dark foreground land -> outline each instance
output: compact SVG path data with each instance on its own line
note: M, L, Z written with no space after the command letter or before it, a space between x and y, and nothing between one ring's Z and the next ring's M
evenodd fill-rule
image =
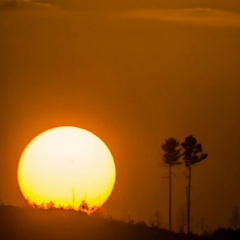
M126 223L109 219L104 219L100 217L90 217L84 214L78 212L62 210L37 210L26 208L20 208L4 206L0 206L0 239L3 240L79 240L156 240L188 240L188 238L185 234L175 233L170 233L166 230L162 229L148 227L142 224L134 224ZM220 229L207 236L191 236L191 240L236 240L240 240L240 230L232 230Z

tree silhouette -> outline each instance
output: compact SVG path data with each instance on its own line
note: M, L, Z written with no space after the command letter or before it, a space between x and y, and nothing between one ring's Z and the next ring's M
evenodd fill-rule
M180 205L177 212L177 221L179 233L184 233L185 228L187 223L186 212L184 205Z
M196 164L203 160L207 158L207 154L203 153L201 152L203 152L201 144L197 143L197 140L191 135L187 137L186 137L184 142L181 144L184 150L183 154L183 158L186 166L188 170L188 175L187 198L187 228L188 236L191 232L190 227L191 207L191 189L192 169L192 165Z
M55 203L52 201L48 202L46 205L46 209L51 210L57 209L56 208Z
M233 211L232 209L232 213L230 219L230 227L235 230L239 228L240 226L240 214L237 206L234 206Z
M169 169L169 231L173 230L172 229L172 166L179 165L182 163L179 161L182 155L181 154L181 149L177 147L179 147L179 143L176 139L172 138L168 138L162 146L162 150L165 152L163 156L163 159L164 163L168 165Z

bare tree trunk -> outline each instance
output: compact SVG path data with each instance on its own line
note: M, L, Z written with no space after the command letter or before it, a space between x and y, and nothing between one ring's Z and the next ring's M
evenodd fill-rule
M75 189L73 187L72 192L72 200L73 210L75 207Z
M188 236L190 236L191 230L190 221L191 223L191 164L188 168L189 173L188 178L188 184L187 199L187 232Z
M170 163L169 165L169 230L171 233L172 229L172 178L171 167L172 167Z

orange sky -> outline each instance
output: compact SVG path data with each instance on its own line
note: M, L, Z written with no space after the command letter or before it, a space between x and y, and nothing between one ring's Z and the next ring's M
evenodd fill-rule
M0 197L4 202L12 204L22 204L22 198L18 188L16 177L18 161L21 153L28 142L39 133L47 129L63 125L72 125L87 129L100 137L109 146L115 159L117 170L117 182L113 194L104 207L114 217L127 220L129 214L136 220L151 221L156 210L160 210L163 225L167 226L168 216L168 194L167 169L161 165L160 147L167 137L174 137L181 141L191 133L196 137L209 155L208 159L193 168L193 229L199 229L201 218L205 216L205 225L210 228L227 225L232 208L240 203L240 169L238 144L240 137L240 103L239 99L240 81L240 13L240 4L238 0L226 1L197 1L163 1L142 1L128 0L113 4L112 1L59 1L55 0L19 2L16 7L8 7L0 0L0 30L1 124ZM174 223L177 227L177 212L180 206L185 204L186 180L184 176L185 170L183 166L175 170L174 186Z

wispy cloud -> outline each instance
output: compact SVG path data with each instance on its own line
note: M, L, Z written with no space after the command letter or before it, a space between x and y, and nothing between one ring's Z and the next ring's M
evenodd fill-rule
M157 21L190 24L220 27L240 27L240 14L235 13L227 11L216 10L209 8L191 8L187 9L141 9L128 11L121 14L121 17L132 19L145 19Z
M55 5L41 2L37 0L0 0L0 8L5 9L30 9L28 8L35 9L59 9L59 7Z

